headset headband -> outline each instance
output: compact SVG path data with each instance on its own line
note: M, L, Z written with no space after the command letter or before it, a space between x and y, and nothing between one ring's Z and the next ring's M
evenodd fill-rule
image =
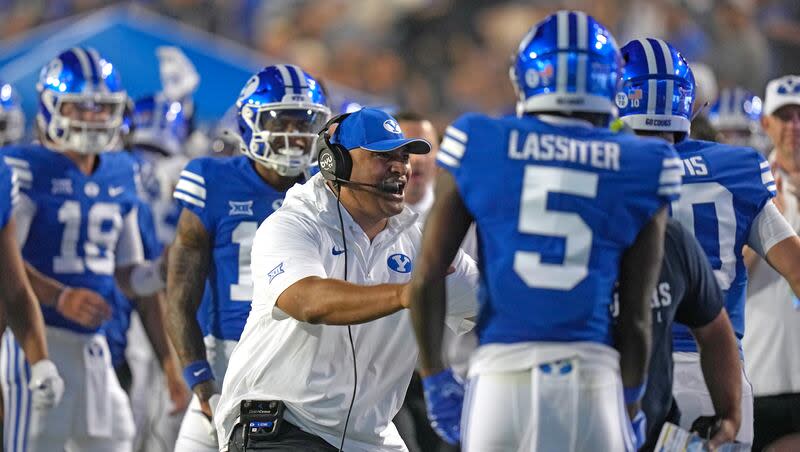
M327 146L330 147L330 142L331 136L328 132L331 127L335 124L339 124L343 122L352 113L342 113L328 120L318 134L319 137L322 138Z

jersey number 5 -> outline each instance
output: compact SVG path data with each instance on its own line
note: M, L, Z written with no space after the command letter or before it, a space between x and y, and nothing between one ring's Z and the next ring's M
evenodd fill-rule
M519 232L538 235L565 238L565 254L562 264L541 263L541 253L529 251L519 251L515 253L513 267L518 276L531 288L558 290L571 290L587 276L593 234L591 229L578 213L571 212L560 212L547 209L547 200L550 193L560 193L590 198L596 198L599 175L585 171L529 165L525 168L518 228Z

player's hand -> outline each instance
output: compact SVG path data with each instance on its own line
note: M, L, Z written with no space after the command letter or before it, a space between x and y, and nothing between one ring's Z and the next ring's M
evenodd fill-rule
M220 396L218 393L214 393L209 399L204 401L202 399L200 402L200 407L201 411L207 418L209 422L210 426L209 430L209 434L216 443L217 439L216 429L213 420L214 413L215 413L219 402Z
M192 394L184 382L183 378L170 372L165 372L167 386L170 398L172 402L172 407L168 414L171 416L177 415L185 412L191 400Z
M64 383L59 374L54 364L49 359L42 359L31 366L31 377L28 387L31 392L33 408L39 410L47 410L59 404L63 395L64 389Z
M716 448L725 443L731 443L735 441L737 430L736 424L733 420L727 419L721 419L719 423L717 431L714 433L709 442L709 448L712 450L716 450Z
M639 410L633 418L631 422L631 426L634 434L635 446L636 450L640 449L645 443L647 438L647 421L645 413L643 411Z
M428 415L432 427L443 440L450 444L457 444L460 440L460 424L464 394L463 384L456 378L451 369L448 368L438 373L422 378L424 393Z
M713 416L703 416L698 418L693 422L690 430L696 432L702 437L708 440L708 448L711 450L716 450L716 448L725 443L729 443L735 441L735 437L738 429L735 421L730 419Z
M109 304L97 293L88 289L67 287L60 294L56 304L56 310L65 317L87 328L97 328L104 322L111 318L112 310Z

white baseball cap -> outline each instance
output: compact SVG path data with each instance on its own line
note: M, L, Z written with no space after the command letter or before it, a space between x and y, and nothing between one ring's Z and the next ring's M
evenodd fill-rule
M787 75L770 81L767 85L763 108L763 115L771 115L780 108L786 105L800 105L800 76L794 75Z

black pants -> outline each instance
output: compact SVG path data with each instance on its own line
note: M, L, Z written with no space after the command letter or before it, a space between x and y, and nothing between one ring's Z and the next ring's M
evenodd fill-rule
M229 452L262 451L275 451L282 452L287 451L328 452L335 452L339 449L329 444L324 440L312 434L306 432L291 424L284 419L279 429L279 432L275 439L269 442L265 442L255 447L249 445L245 449L244 444L243 430L244 426L240 424L234 428L229 444Z
M774 441L786 435L794 433L800 433L800 393L758 397L754 397L754 442L752 451L756 452L760 451Z

